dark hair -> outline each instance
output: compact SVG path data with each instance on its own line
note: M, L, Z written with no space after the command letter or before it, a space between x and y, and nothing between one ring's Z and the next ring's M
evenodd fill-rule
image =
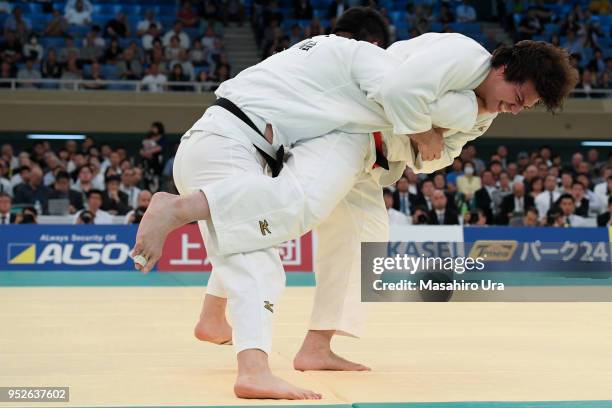
M55 177L55 180L56 182L62 179L70 180L70 176L69 176L68 172L64 171L58 171L58 172Z
M505 65L505 79L510 82L523 83L527 81L532 81L543 104L552 112L562 107L563 101L578 82L578 72L572 67L567 51L545 42L539 41L523 40L512 46L501 46L493 52L491 64L494 69Z
M342 36L342 32L350 34L350 38L361 41L376 42L378 46L384 48L388 47L390 40L388 25L381 14L376 10L370 7L352 7L345 11L338 19L335 27L331 33Z
M114 181L120 183L121 183L121 177L118 175L107 175L105 179L105 183L113 182Z
M87 194L87 198L89 199L92 195L97 194L103 201L104 196L103 192L101 190L95 189L91 189Z
M525 214L527 214L531 212L535 214L537 218L538 216L539 218L539 213L536 207L531 206L526 209Z
M561 195L558 200L557 203L562 203L560 202L564 199L569 199L574 203L575 203L575 199L574 198L571 194L567 193L565 193Z

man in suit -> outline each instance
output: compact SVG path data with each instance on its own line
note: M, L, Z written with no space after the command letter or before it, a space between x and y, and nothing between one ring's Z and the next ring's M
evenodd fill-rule
M442 190L434 190L432 197L432 202L433 208L430 210L428 215L430 224L435 225L458 225L459 223L457 212L451 209L447 208L447 198Z
M548 210L554 206L554 204L559 198L560 194L557 190L557 181L555 175L547 175L544 182L544 191L538 194L535 199L535 204L539 214L542 217L546 217Z
M525 186L523 182L515 182L513 185L513 194L506 196L502 202L500 216L500 224L504 225L508 225L512 217L522 217L528 208L533 207L535 203L533 197L525 194Z
M11 210L12 202L11 196L4 192L0 192L0 225L4 225L13 224L15 221L15 214L11 214Z
M588 226L585 218L575 214L575 201L574 197L570 194L562 194L558 201L558 206L561 211L561 215L563 220L562 226L567 227L584 227Z
M475 192L475 204L477 208L482 210L485 214L487 219L487 224L493 224L494 217L497 213L497 209L495 205L497 198L496 196L500 194L494 179L493 174L490 170L485 170L481 176L483 187Z
M53 185L53 189L49 195L49 200L54 199L69 199L69 210L70 214L74 214L77 211L82 210L84 206L82 194L77 191L70 188L70 175L64 171L59 171L55 177L55 181Z
M393 209L402 213L407 216L411 214L417 201L417 196L409 192L409 182L407 177L403 176L398 180L397 189L393 193Z
M608 211L604 213L603 213L597 217L597 224L599 227L612 226L612 195L610 195L608 199Z
M106 190L104 191L104 195L102 209L113 215L126 215L131 209L128 204L128 197L126 193L122 192L119 188L121 180L120 176L114 175L106 177Z
M574 214L578 215L582 217L588 217L590 202L585 196L585 189L583 185L579 182L575 181L572 186L571 193L574 199L575 203L575 207Z

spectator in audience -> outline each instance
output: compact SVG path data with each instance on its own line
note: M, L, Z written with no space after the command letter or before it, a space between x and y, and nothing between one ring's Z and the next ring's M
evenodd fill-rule
M153 92L163 92L167 79L165 75L159 72L158 65L154 63L149 66L147 75L143 79L142 81L148 91Z
M410 216L411 212L413 208L417 203L417 199L416 195L410 193L409 188L410 187L408 179L406 176L402 176L397 183L397 187L393 193L393 208L406 216Z
M575 202L574 197L570 194L565 193L561 195L558 202L558 206L561 212L561 225L567 227L581 227L588 226L585 219L580 216L575 214Z
M15 32L11 30L7 31L5 29L4 40L0 45L0 55L5 62L12 63L19 63L22 58L22 51L23 49L21 40L17 36Z
M612 194L612 165L604 169L604 180L600 183L596 184L594 188L594 192L599 198L601 202L605 203Z
M7 61L2 61L0 65L0 80L5 80L14 79L16 75L15 76L14 70L12 64ZM9 88L11 87L11 83L9 82L0 82L0 87L5 88Z
M206 70L200 70L198 73L196 80L200 83L207 83L211 81L211 77L210 79ZM206 85L202 85L200 86L203 91L209 91L211 90L211 86L207 84Z
M117 76L123 79L134 80L139 80L142 74L142 66L140 62L133 52L129 47L123 52L122 59L116 64L117 70Z
M64 46L59 50L58 59L61 64L66 64L71 56L78 58L80 54L79 48L74 44L74 40L72 36L68 35L64 39Z
M561 184L559 190L560 193L563 194L568 193L566 194L571 194L573 182L574 182L573 172L569 170L563 170L561 174Z
M491 222L487 217L486 212L479 208L476 208L464 214L464 218L463 225L468 226L486 226Z
M84 89L92 90L96 90L105 89L106 85L101 82L106 79L102 76L101 69L101 65L97 61L93 61L91 65L90 73L86 75L84 79L95 82L89 82L82 85Z
M521 227L535 227L539 225L539 215L537 209L533 207L529 207L526 211L524 215L521 220L516 222L514 226Z
M43 183L43 173L41 169L37 164L31 168L30 173L29 180L16 185L13 190L14 192L14 202L20 204L29 204L33 205L38 209L47 209L48 196L50 191Z
M557 182L556 177L552 175L548 175L545 179L544 184L544 190L535 197L535 204L539 214L545 216L548 212L554 205L560 196L560 194L557 189Z
M202 43L200 39L195 39L192 48L189 52L188 57L191 62L192 62L194 66L199 67L209 66L209 60L208 62L209 53L207 49L203 47Z
M383 196L386 208L388 213L390 225L406 225L410 224L410 219L409 214L403 213L394 208L396 206L394 202L394 194L387 188L383 188Z
M589 209L589 200L585 196L584 186L579 182L575 181L572 186L571 194L574 199L574 206L575 208L574 213L582 217L588 217Z
M64 15L67 21L70 25L85 26L91 24L92 18L92 12L93 8L88 0L71 0L66 4L65 11Z
M4 29L5 37L8 32L14 32L17 38L22 42L26 40L28 35L31 30L31 24L29 20L23 17L23 9L19 6L15 6L12 13L4 22Z
M243 0L227 0L222 3L223 5L222 10L223 20L223 24L227 24L229 22L237 22L239 27L244 23L245 17L245 12L244 7Z
M464 0L456 9L456 14L457 22L462 23L470 23L476 21L477 16L476 11L473 7L468 0Z
M413 208L416 208L416 206L420 206L426 209L427 212L433 209L432 196L435 189L432 179L426 178L421 182L420 187L413 204L412 205Z
M447 208L447 198L442 190L434 190L432 194L432 208L428 215L430 224L439 225L458 225L459 223L458 216L455 210Z
M121 177L118 175L108 175L105 180L106 188L104 192L103 203L101 208L112 215L125 215L130 209L128 202L128 196L120 190Z
M30 164L23 164L17 168L10 180L11 185L14 193L15 193L15 187L22 183L26 184L29 182L31 173L31 167L32 163L28 160L26 162Z
M612 196L608 196L608 210L597 217L597 226L602 227L612 227ZM0 211L1 213L1 208Z
M159 176L162 170L163 156L163 151L166 144L165 129L164 125L160 122L153 122L146 137L142 143L142 147L140 151L141 161L141 165L145 173L143 182L144 188L152 191L156 191L159 184ZM138 186L141 179L140 174L140 168L135 167L135 178L134 185Z
M83 195L77 191L70 188L70 177L68 173L64 171L60 171L56 174L53 188L49 194L49 199L69 199L69 213L74 214L75 212L84 208Z
M170 62L171 67L177 64L181 66L183 73L187 77L189 81L195 81L195 68L193 64L189 59L189 53L185 50L181 50L178 55L178 58Z
M160 39L161 32L160 31L155 23L150 24L148 29L143 35L141 41L142 47L145 51L149 51L153 49L153 43L156 39ZM161 44L161 39L160 42Z
M123 49L121 47L118 39L114 38L110 42L109 46L104 52L102 59L106 64L116 64L120 59L123 53Z
M543 183L543 179L537 176L533 178L532 178L529 183L529 195L533 197L535 201L535 199L544 189Z
M7 166L9 170L16 169L19 165L18 158L14 154L13 148L11 144L6 143L1 146L0 151L0 158L4 161Z
M127 195L128 199L128 205L132 208L138 208L138 196L141 191L134 183L135 179L135 173L132 167L124 170L121 174L121 181L120 190Z
M474 163L470 161L464 162L463 175L457 177L457 191L465 196L466 201L471 201L474 195L474 193L482 187L480 177L474 174L475 169L474 167Z
M177 36L179 40L180 47L184 49L190 49L190 41L189 37L183 30L183 26L181 21L176 21L173 26L172 30L168 31L162 38L162 43L164 47L168 47L173 36Z
M31 57L26 60L25 66L19 70L17 75L17 79L24 81L19 84L19 87L24 88L35 88L39 87L39 84L36 84L35 81L41 79L41 75L38 69L34 67L35 61Z
M14 224L16 216L11 213L12 199L10 195L5 192L0 192L0 225Z
M492 224L494 219L497 215L497 208L496 206L501 200L500 194L496 185L493 173L489 170L485 170L482 174L481 178L482 186L479 190L476 191L474 195L475 203L475 207L482 210L489 224Z
M182 23L183 27L194 28L199 25L199 17L195 10L194 10L190 1L183 1L180 9L177 14L177 19Z
M165 59L163 49L161 46L161 42L155 39L154 43L153 48L148 56L148 65L156 64L160 73L166 75L168 72L167 64Z
M64 69L60 78L63 80L82 80L82 73L78 66L77 59L76 55L71 55L68 60L66 65L66 69ZM68 89L76 89L74 85L69 83L67 84L63 84L61 88Z
M75 215L74 220L74 224L112 224L113 220L111 214L101 209L104 197L104 194L101 190L93 189L87 193L87 209L78 211Z
M36 62L40 62L44 54L44 50L42 46L38 41L38 37L34 32L29 35L28 41L23 47L23 54L24 58L28 59L32 59L36 61Z
M163 28L162 24L156 19L155 15L155 11L152 9L148 9L145 14L145 18L138 23L137 28L137 35L140 36L144 35L148 31L150 24L155 24L160 32L164 29Z
M438 17L438 21L443 24L449 24L454 22L455 21L455 17L451 10L450 11L449 5L442 3L440 6L439 16Z
M180 41L178 36L173 36L170 41L170 45L165 48L165 56L166 60L171 61L177 60L178 59L181 52L186 50L184 49L186 48L182 48L180 44Z
M575 32L573 31L568 31L567 36L565 42L562 43L562 47L566 49L570 54L575 54L579 55L584 60L584 39L577 36Z
M55 9L52 12L52 17L49 21L43 33L47 36L64 36L68 28L68 22L64 16L63 16L59 10Z
M126 17L125 13L121 12L118 12L114 19L109 20L106 24L104 32L107 37L112 38L125 38L130 36L129 24Z
M181 64L175 63L172 68L172 72L168 76L168 82L188 82L189 80L188 76L184 74ZM186 91L191 90L191 87L185 85L179 84L174 84L169 86L168 85L169 90L174 91Z
M43 61L41 65L41 73L43 78L54 79L59 79L62 74L62 65L57 61L57 57L56 52L53 48L50 48L47 53L47 57Z
M134 209L127 213L125 219L124 224L139 224L144 214L150 203L152 196L151 192L147 190L143 190L137 194L137 201Z
M10 182L7 176L8 176L9 169L6 162L0 158L0 193L5 193L12 197L13 193L13 187Z
M293 0L293 8L294 18L300 20L309 20L313 18L313 8L311 4L310 0Z
M522 218L527 208L534 207L535 205L533 197L525 193L525 186L523 182L515 182L513 185L513 193L505 197L502 202L500 212L500 224L507 225L512 222L514 218Z
M16 216L15 220L15 224L38 224L37 220L38 212L34 207L28 207L23 207L20 213Z
M103 48L96 44L95 39L95 34L90 31L86 36L83 46L80 51L80 58L81 62L85 64L89 64L100 59L103 54Z
M429 211L426 207L420 205L415 207L411 217L411 224L416 225L426 225L430 224Z

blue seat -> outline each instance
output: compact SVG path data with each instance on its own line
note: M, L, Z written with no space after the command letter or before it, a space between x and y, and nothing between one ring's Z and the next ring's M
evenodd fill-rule
M76 38L80 38L85 36L90 30L90 26L69 26L67 33Z
M117 70L116 66L111 64L104 64L102 65L101 66L101 70L100 70L103 77L107 79L116 79L117 77L117 73L116 75Z
M47 50L52 47L56 49L56 51L60 49L64 44L65 41L63 37L49 37L45 36L41 38L41 43L46 50Z

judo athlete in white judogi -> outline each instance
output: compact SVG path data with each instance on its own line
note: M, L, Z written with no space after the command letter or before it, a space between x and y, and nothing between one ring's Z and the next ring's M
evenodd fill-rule
M361 313L349 314L347 304L359 301L350 297L359 281L343 271L334 271L334 252L326 254L327 248L349 243L352 253L344 252L349 262L358 262L358 242L386 240L386 213L379 185L399 177L407 162L415 171L430 171L450 164L465 142L483 133L499 110L517 113L539 100L534 83L504 83L503 68L491 66L491 55L476 43L460 35L429 34L393 47L387 52L365 43L325 35L307 40L247 70L221 86L216 95L231 100L243 110L262 132L266 129L274 136L270 156L282 145L290 148L290 156L278 177L272 178L262 175L265 164L252 143L264 150L268 148L252 137L254 131L220 107L212 106L184 137L175 160L175 180L182 197L158 193L141 224L134 253L149 260L142 270L149 270L158 258L166 233L184 223L198 219L215 273L210 289L227 298L239 363L236 395L246 397L317 398L318 394L298 389L271 375L266 367L249 367L249 363L262 364L260 358L247 359L245 352L270 352L272 314L285 283L278 252L271 247L318 225L319 240L323 237L318 256L330 263L318 262L321 270L327 270L329 282L318 282L317 302L324 302L319 317L314 311L311 328L356 334L360 325ZM468 100L456 108L458 125L440 120L449 131L433 130L432 111L444 112L443 102L446 96ZM376 149L372 132L381 132L391 166L389 171L373 167ZM485 113L478 115L479 99ZM410 140L419 148L414 152Z

